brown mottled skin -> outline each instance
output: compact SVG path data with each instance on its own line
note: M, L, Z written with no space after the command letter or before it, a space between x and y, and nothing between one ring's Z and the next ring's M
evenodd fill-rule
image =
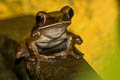
M68 55L72 55L76 57L76 55L73 51L73 47L77 42L77 44L81 44L82 43L82 39L78 36L72 33L67 31L67 27L71 24L71 20L74 14L73 9L68 6L63 7L60 11L48 12L49 13L42 11L38 12L36 15L36 23L33 29L32 30L32 31L24 41L24 43L20 43L20 45L18 49L18 53L16 54L16 58L18 58L24 53L26 49L30 52L30 56L34 57L36 60L49 60L44 56L40 55L40 52L38 50L37 46L38 46L42 49L55 47L56 46L60 44L65 40L67 40L67 49L65 50L66 56Z

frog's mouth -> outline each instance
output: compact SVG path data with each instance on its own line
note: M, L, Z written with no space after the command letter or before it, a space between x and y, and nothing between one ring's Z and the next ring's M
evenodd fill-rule
M52 24L51 24L41 27L37 28L39 29L43 29L51 27L60 26L60 24L62 28L62 25L67 25L68 23L68 25L72 22L70 21L62 21L64 22L60 22Z
M38 29L40 30L41 34L44 34L42 35L46 36L50 38L54 38L52 39L60 37L66 30L67 26L69 26L71 22L72 21L63 21L65 22L54 23L56 24L47 25L43 27L39 27Z

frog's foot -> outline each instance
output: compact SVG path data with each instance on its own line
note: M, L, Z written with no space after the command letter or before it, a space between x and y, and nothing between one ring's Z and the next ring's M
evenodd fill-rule
M72 51L67 55L70 55L78 59L82 57L81 56Z
M80 56L80 58L84 56L84 54L75 47L73 47L73 49L74 53Z
M36 59L39 63L41 61L46 62L50 62L52 60L48 59L49 58L43 55L38 55L37 54Z
M72 51L69 52L65 51L65 55L63 57L65 60L68 56L72 56L76 58L77 59L81 58L81 56Z

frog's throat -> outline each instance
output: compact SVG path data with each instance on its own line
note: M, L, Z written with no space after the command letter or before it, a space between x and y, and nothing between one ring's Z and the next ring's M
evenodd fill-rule
M43 27L39 27L38 29L40 29L38 30L48 28L53 26L65 24L71 24L71 21L65 21L56 23L48 25L47 25Z

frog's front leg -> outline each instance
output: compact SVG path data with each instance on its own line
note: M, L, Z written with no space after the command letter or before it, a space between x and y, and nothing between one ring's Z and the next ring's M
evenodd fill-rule
M24 42L20 42L18 45L16 56L16 59L20 59L26 57L30 56L29 55L29 54L25 46Z
M84 41L81 39L82 38L78 36L73 34L74 33L68 32L67 46L67 50L65 51L66 55L71 55L77 58L80 58L81 56L77 54L76 53L74 50L75 43L76 44L80 44Z
M31 40L35 38L27 38L25 41L28 51L29 49L30 55L30 56L35 58L35 60L40 61L48 61L48 59L44 56L39 54L38 49L36 45L35 40Z

